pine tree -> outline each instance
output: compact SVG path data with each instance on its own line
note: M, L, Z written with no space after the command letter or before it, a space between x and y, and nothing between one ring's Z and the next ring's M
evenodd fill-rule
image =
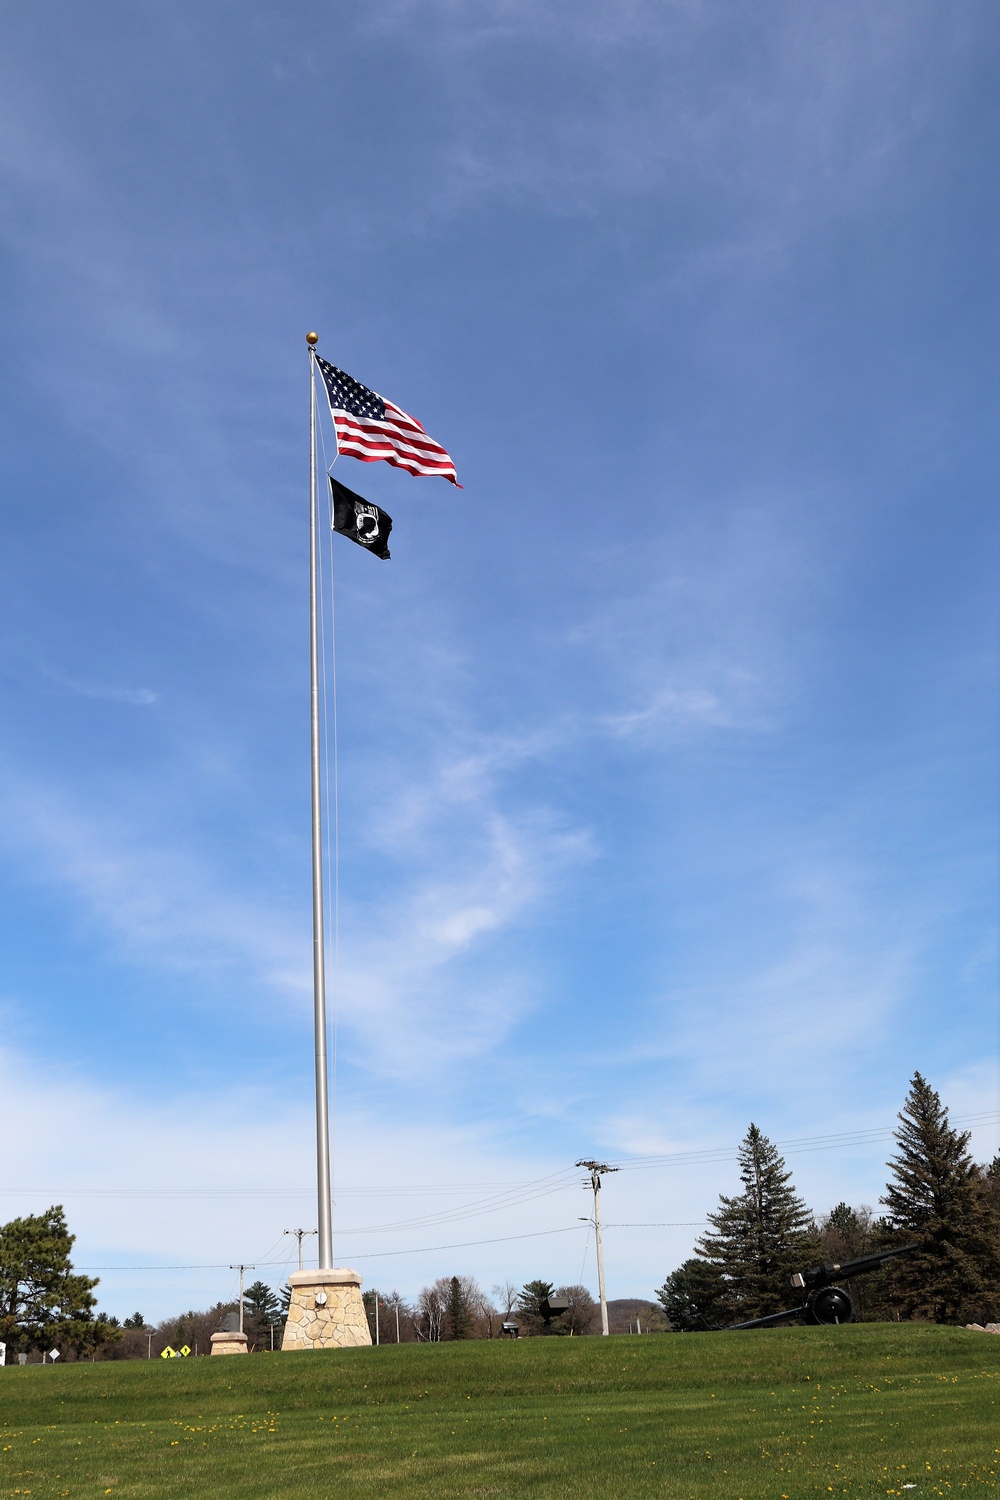
M721 1196L719 1209L707 1216L713 1227L696 1245L701 1257L718 1271L723 1286L718 1311L740 1321L763 1316L788 1306L790 1275L818 1255L810 1214L791 1186L791 1175L777 1149L752 1123L738 1153L744 1193L732 1198Z
M730 1311L721 1270L715 1265L697 1256L687 1260L669 1276L656 1294L674 1332L701 1331L715 1328L730 1320Z
M69 1233L62 1207L55 1205L42 1214L15 1219L0 1227L0 1339L17 1349L43 1348L53 1342L81 1353L122 1335L105 1317L94 1314L96 1279L73 1273L70 1254L75 1237Z
M244 1326L253 1347L265 1349L269 1347L271 1339L271 1324L277 1326L283 1319L279 1298L269 1286L261 1280L257 1280L246 1289L244 1296Z
M473 1315L460 1278L454 1275L450 1280L444 1315L443 1337L449 1340L467 1339L473 1337Z
M540 1279L535 1279L525 1284L517 1295L516 1306L519 1313L529 1317L541 1317L541 1305L546 1299L554 1294L554 1287L551 1282Z
M971 1134L953 1129L937 1092L916 1072L894 1136L900 1149L890 1161L891 1179L882 1199L896 1243L917 1242L919 1250L891 1264L890 1285L901 1316L945 1323L992 1320L1000 1315L1000 1211L990 1188L988 1169L977 1167L967 1149Z
M870 1255L883 1248L891 1248L896 1241L886 1219L875 1219L871 1209L865 1205L854 1208L841 1201L829 1214L820 1217L817 1230L820 1259L824 1264L845 1262ZM866 1273L852 1280L838 1278L853 1300L858 1320L864 1322L878 1322L895 1319L896 1312L889 1299L887 1273L883 1270Z
M985 1168L984 1173L984 1187L987 1199L994 1207L996 1212L1000 1215L1000 1154L999 1152Z
M546 1329L541 1310L541 1305L550 1296L554 1295L554 1284L549 1281L538 1278L525 1283L516 1297L515 1309L522 1336L540 1334Z

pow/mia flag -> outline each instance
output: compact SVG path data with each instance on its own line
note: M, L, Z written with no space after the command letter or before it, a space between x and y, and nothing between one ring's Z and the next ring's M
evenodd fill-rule
M333 529L385 560L389 560L388 538L393 524L391 518L377 506L368 502L329 475L331 488L333 509Z

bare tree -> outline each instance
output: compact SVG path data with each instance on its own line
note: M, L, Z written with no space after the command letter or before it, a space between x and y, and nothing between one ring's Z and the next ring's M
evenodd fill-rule
M381 1339L382 1343L398 1341L403 1342L414 1342L417 1337L415 1312L406 1302L398 1291L394 1289L387 1294L379 1293L381 1304Z
M429 1342L437 1342L441 1340L447 1303L448 1292L450 1288L450 1278L439 1278L435 1283L422 1289L417 1300L417 1333L419 1339Z
M498 1335L500 1318L498 1310L488 1295L479 1287L473 1277L461 1278L465 1286L466 1297L473 1314L477 1338L492 1339Z
M562 1316L561 1323L572 1333L578 1336L592 1332L599 1313L598 1305L588 1290L580 1285L570 1285L557 1288L555 1296L566 1298L570 1304L568 1312Z
M502 1319L505 1321L510 1319L512 1311L518 1299L520 1289L510 1279L502 1283L496 1284L492 1287L493 1294L497 1301L502 1312Z
M495 1306L472 1276L440 1277L431 1285L423 1288L418 1298L414 1318L416 1336L420 1341L435 1342L451 1336L448 1330L448 1310L450 1301L454 1301L453 1280L457 1281L460 1297L472 1317L471 1336L477 1338L492 1338L497 1336L499 1315Z

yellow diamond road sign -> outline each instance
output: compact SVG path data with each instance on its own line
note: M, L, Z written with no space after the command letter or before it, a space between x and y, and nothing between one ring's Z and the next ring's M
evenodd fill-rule
M189 1356L191 1352L190 1347L185 1344L179 1351L181 1356L185 1357Z
M169 1359L178 1357L176 1351L170 1346L166 1346L162 1352L160 1357L163 1359Z

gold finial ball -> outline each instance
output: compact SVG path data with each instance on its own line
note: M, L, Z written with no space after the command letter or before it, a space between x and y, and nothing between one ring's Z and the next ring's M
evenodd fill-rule
M318 343L318 334L312 331L306 334L306 340L309 345L313 347Z

